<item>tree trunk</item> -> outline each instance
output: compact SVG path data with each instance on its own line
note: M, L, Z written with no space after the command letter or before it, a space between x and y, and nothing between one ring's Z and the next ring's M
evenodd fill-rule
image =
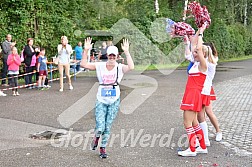
M157 14L159 13L159 5L158 0L155 0L155 5L154 3L156 15Z
M248 15L247 17L248 4L247 0L244 0L244 26L247 26L247 19Z

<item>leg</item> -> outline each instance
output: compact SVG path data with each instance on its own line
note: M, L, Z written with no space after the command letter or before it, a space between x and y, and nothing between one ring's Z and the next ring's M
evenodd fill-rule
M193 120L193 128L198 139L201 147L202 149L206 149L205 140L203 131L199 125L199 123L197 117Z
M207 146L210 146L210 143L208 135L208 126L206 122L205 110L206 108L204 105L202 108L202 111L198 113L197 112L197 116L199 123L200 126L203 131L204 135L205 143Z
M36 77L37 87L39 87L39 78L40 76L38 70L36 73Z
M107 110L107 105L106 105L102 103L97 100L96 102L95 109L95 118L96 124L95 131L95 135L91 144L92 151L93 150L97 149L98 143L100 136L104 130L105 128L105 117Z
M38 83L38 88L41 88L41 84L42 76L39 76Z
M18 77L17 76L19 75L15 74L14 76L16 77L14 79L15 87L19 86L18 85ZM15 91L16 89L16 95L19 95L18 90L16 87Z
M212 104L210 102L210 105L206 107L206 113L210 120L213 126L215 127L216 131L216 132L220 132L220 130L217 118L213 112L212 108Z
M104 147L105 148L107 144L108 140L110 136L110 130L113 122L116 117L116 115L117 115L120 103L120 98L118 99L112 104L108 106L108 109L105 120L105 127L104 131L102 135L102 140L101 147Z
M69 86L73 86L71 84L70 71L70 64L66 64L68 65L65 65L65 72L66 76Z
M33 74L30 72L34 72L32 70L33 67L29 67L29 72L32 74L29 74L29 84L32 84L32 78Z
M97 100L96 102L95 111L96 129L95 127L95 129L96 135L99 131L100 134L103 133L103 132L105 128L105 118L107 111L107 105L102 103Z
M213 112L212 108L212 104L210 103L211 104L207 107L206 108L206 113L210 120L212 124L215 128L217 133L216 136L216 141L221 141L222 139L222 133L219 127L218 121L217 118Z
M44 87L45 83L46 76L44 76L46 75L42 76L42 87Z
M77 72L80 71L80 62L78 62L76 65L76 70ZM80 61L81 60L76 60L79 61Z
M58 68L60 76L60 90L64 91L63 90L63 65L60 65L59 63Z
M35 65L34 67L33 65L31 68L32 75L31 73L31 79L30 77L31 81L30 79L31 83L32 84L36 83L35 84L37 83L36 68ZM34 83L32 79L33 79L33 75L35 77L34 80L35 78ZM33 85L32 88L35 88L37 86L35 85Z
M29 76L27 75L25 75L25 85L28 85L29 83ZM25 73L28 73L29 69L29 67L25 67Z
M184 121L184 126L186 129L188 137L190 149L193 152L195 152L196 142L196 135L194 130L192 126L194 125L192 124L194 120L195 120L197 116L196 112L192 111L184 111L183 115Z
M2 84L6 84L7 70L8 70L7 59L3 58L2 61L3 59L3 66L2 73L2 77L3 81L2 79ZM10 83L9 82L9 84L10 84Z
M15 87L14 76L14 74L11 74L8 76L10 79L9 85L12 87ZM13 95L14 97L16 95L15 90L16 89L12 89Z

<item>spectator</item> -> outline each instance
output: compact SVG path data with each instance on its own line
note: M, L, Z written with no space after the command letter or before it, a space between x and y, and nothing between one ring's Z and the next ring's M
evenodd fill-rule
M62 36L61 39L61 44L59 44L57 50L58 48L58 56L59 58L58 67L60 75L60 92L63 92L63 70L65 70L65 73L68 80L69 88L71 91L73 88L73 87L71 83L70 72L70 56L73 52L71 45L68 44L68 40L66 36Z
M45 82L47 75L47 59L45 55L45 49L43 48L41 48L39 55L38 62L37 71L39 72L38 87L40 90L44 90L45 86Z
M2 86L8 86L10 85L6 84L6 79L8 67L7 63L8 55L12 54L11 53L11 49L14 45L15 47L16 42L11 42L12 38L13 37L9 34L7 35L6 36L6 40L3 42L1 47L2 47L3 58L2 59L3 63L2 78L3 79L2 82ZM9 81L10 83L10 80Z
M24 60L25 64L26 68L25 66L25 71L26 73L30 73L34 71L35 69L36 71L36 66L35 68L36 62L36 52L39 52L39 50L37 47L36 50L33 46L33 40L32 38L28 38L27 41L27 45L25 47L24 51L24 55L25 59ZM25 83L26 85L31 84L32 84L32 79L33 73L31 74L29 74L25 76ZM29 89L35 88L36 87L28 86L28 90Z
M80 61L82 58L82 53L83 51L82 44L80 41L77 46L75 48L75 61L79 61L76 66L77 73L79 70L80 72Z
M8 74L10 78L11 83L10 81L11 86L15 87L19 86L18 85L18 81L19 67L21 64L21 60L19 55L18 54L17 49L16 47L12 47L12 54L9 55L7 60L8 68ZM19 96L20 94L19 95L18 91L16 87L15 89L13 89L13 96Z
M36 63L35 64L36 72L35 76L37 85L39 85L39 80L38 82L39 78L39 70L37 70L38 68L38 64L39 60L38 62L40 56L40 52L36 52L35 56L36 54ZM40 47L36 47L38 48L39 51L40 49ZM39 87L38 86L38 88L39 88Z
M107 59L107 49L108 47L105 41L103 41L102 44L102 46L99 52L98 56L98 60L105 61L107 61L108 57Z

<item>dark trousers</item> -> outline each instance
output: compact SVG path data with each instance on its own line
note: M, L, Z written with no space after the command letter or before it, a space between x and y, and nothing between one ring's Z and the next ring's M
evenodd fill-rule
M6 80L8 70L7 59L4 58L2 59L3 63L2 76L2 80L3 78L2 83L2 84L6 84L6 82L7 78ZM10 79L8 79L8 83L10 83Z
M80 62L78 62L76 65L76 70L77 72L80 71ZM82 60L78 60L76 61L81 61Z
M10 79L10 84L12 87L16 87L18 86L18 77L17 76L19 75L15 74L11 74L9 75ZM13 91L17 91L17 88L15 89L13 89Z
M32 79L33 73L31 74L29 74L25 76L25 83L26 85L31 84L32 84ZM33 72L34 67L26 67L25 70L26 74L27 73Z

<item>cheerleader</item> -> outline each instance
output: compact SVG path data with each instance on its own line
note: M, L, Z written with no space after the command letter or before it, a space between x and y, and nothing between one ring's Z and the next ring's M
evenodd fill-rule
M210 146L210 142L208 138L208 127L206 121L205 113L206 113L210 120L213 126L215 127L216 131L216 141L221 141L222 139L222 133L219 127L218 121L215 115L212 110L212 106L211 101L217 100L216 99L216 98L213 87L212 86L212 82L214 78L216 70L216 67L218 59L218 54L216 49L213 43L202 43L208 47L210 51L209 52L207 64L208 62L208 72L206 80L204 84L204 87L202 91L203 101L203 105L204 105L202 110L203 111L198 114L198 119L200 123L200 125L204 133L205 138L205 142L207 146Z
M189 73L185 91L180 108L182 110L184 110L183 116L184 120L184 125L188 135L189 144L189 148L187 150L178 152L178 155L183 156L195 156L199 153L206 153L208 152L205 144L203 132L199 124L197 117L197 113L202 110L202 98L201 93L206 78L207 72L207 64L205 56L207 55L207 47L203 45L202 37L205 29L207 25L203 25L197 32L193 40L197 45L193 52L193 57L195 61L194 65L193 65L189 71ZM200 146L196 149L196 138L200 139L199 140Z
M203 91L202 89L203 103L203 107L202 111L198 115L198 120L202 129L204 133L205 141L206 146L210 146L210 142L208 136L208 127L206 121L205 113L206 113L210 120L212 124L215 128L217 133L216 134L216 141L221 141L222 139L222 133L220 130L217 118L216 117L212 110L212 106L211 101L217 100L212 86L212 81L214 77L216 69L216 67L218 59L218 54L216 49L213 43L209 42L211 43L203 43L203 45L205 45L211 48L208 48L209 52L209 55L207 55L208 59L207 58L208 68L208 73L205 81ZM185 58L190 61L190 63L187 69L188 72L192 66L194 62L194 59L192 53L191 54L192 47L195 47L195 42L194 44L190 42L194 38L191 36L186 36L184 37L185 45Z

